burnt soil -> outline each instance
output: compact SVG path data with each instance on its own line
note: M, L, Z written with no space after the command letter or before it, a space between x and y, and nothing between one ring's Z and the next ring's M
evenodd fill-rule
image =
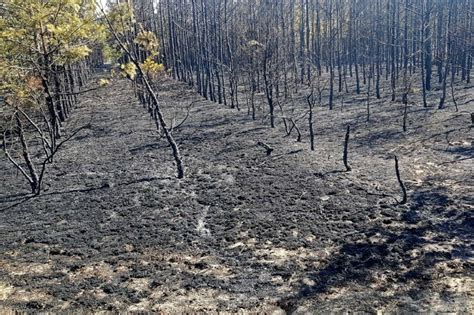
M310 152L305 119L300 120L304 141L296 143L294 134L286 137L281 120L275 129L268 128L268 118L260 113L257 121L252 121L245 109L238 111L204 100L184 84L165 79L159 85L159 93L169 121L182 119L189 104L194 101L189 117L174 134L181 147L186 167L186 179L177 180L169 148L145 110L138 103L128 82L118 81L107 88L85 94L64 128L66 136L82 126L90 125L65 144L48 170L42 195L31 198L24 181L4 158L0 163L0 310L47 311L156 311L165 313L231 311L269 313L413 311L442 311L472 312L474 295L473 262L474 203L473 184L473 132L469 114L474 111L473 88L458 87L459 113L450 103L443 111L410 103L408 131L404 133L401 126L403 106L400 102L373 101L370 122L366 122L365 95L345 99L343 109L316 108L316 151ZM345 127L350 122L352 129L348 159L354 170L345 173L341 159ZM401 193L395 175L393 153L399 157L402 178L408 188L408 203L400 206ZM258 140L274 148L273 154L267 157ZM302 111L305 107L304 93L294 99Z

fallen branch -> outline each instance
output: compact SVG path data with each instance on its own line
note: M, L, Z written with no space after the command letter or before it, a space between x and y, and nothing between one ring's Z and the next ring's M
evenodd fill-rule
M266 151L266 155L269 156L270 156L274 149L272 148L268 145L267 144L260 141L259 142L258 140L257 145L263 147Z
M266 159L258 165L259 167L265 164L269 161L274 161L282 158L288 156L286 155L291 155L299 153L303 151L303 149L296 149L298 150L293 150L286 153L278 154L280 155L275 155L268 159Z

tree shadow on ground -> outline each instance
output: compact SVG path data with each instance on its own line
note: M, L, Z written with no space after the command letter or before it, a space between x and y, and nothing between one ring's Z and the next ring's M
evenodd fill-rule
M474 236L474 221L473 216L463 212L449 220L435 224L427 222L418 225L420 218L413 209L405 212L401 217L401 223L405 225L402 231L395 230L391 231L383 226L378 226L363 232L361 240L344 243L339 251L329 262L326 267L320 270L307 272L306 277L312 280L312 285L301 283L297 293L279 301L278 305L288 313L292 313L306 301L313 300L330 291L345 286L354 285L368 286L377 284L379 273L389 275L390 281L377 288L378 293L392 283L396 283L410 292L411 296L421 296L432 288L433 282L442 276L436 267L438 263L449 262L455 259L467 261L473 258L472 244L471 240ZM417 202L422 203L424 198L434 198L446 204L446 200L439 192L437 195L423 196ZM449 246L442 248L438 245L449 242ZM421 253L415 258L413 253Z
M442 152L451 154L455 155L456 158L465 156L463 157L465 158L456 159L453 161L466 160L474 158L474 147L471 143L471 146L467 147L455 146L451 146L447 148L442 150L436 149L438 151L442 151Z
M30 193L19 193L0 197L0 205L4 204L7 205L3 208L0 207L0 211L5 211L16 207L30 200L34 199L47 198L51 196L58 195L72 194L79 193L87 193L91 192L105 190L113 187L107 182L100 185L92 187L70 189L47 192L43 192L39 195L33 195ZM116 186L127 186L147 182L151 182L157 180L166 180L172 178L166 177L144 177L116 183Z
M30 193L24 192L22 193L15 193L8 195L0 196L0 204L2 203L18 201L21 200L30 195Z

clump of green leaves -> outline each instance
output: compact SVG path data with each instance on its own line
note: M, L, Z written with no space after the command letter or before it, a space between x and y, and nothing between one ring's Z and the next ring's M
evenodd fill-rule
M132 80L134 80L136 77L137 73L137 69L134 63L130 62L123 64L120 67L122 71L123 75Z
M142 49L153 54L157 54L158 48L159 50L159 45L158 40L153 32L149 31L143 31L139 32L134 41Z
M2 8L5 8L4 13L0 15L0 70L8 73L0 77L0 89L16 90L12 85L26 85L24 79L32 73L46 77L54 65L62 65L79 61L86 57L91 53L93 45L105 39L105 27L97 22L95 2L90 0L51 0L47 1L27 0L2 0ZM17 78L12 80L12 76Z
M159 64L156 62L150 57L148 57L141 65L141 69L142 67L143 71L149 74L156 74L164 71L164 66L163 64Z

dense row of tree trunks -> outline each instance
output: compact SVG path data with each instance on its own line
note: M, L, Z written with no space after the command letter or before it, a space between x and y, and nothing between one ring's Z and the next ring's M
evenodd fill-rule
M187 82L206 98L239 109L239 87L245 86L248 113L255 119L258 108L254 104L256 94L263 91L268 104L268 118L272 126L276 124L274 110L281 97L288 98L303 85L310 84L318 75L327 81L328 91L327 105L331 110L334 106L334 99L341 94L366 91L378 99L388 94L392 101L398 101L397 96L403 97L403 79L405 72L420 78L415 87L423 92L423 106L428 106L426 99L435 84L443 90L454 80L470 83L473 49L472 41L473 25L472 1L464 0L445 2L441 0L285 0L279 1L257 0L167 0L155 2L157 22L153 26L162 42L164 62L174 78ZM433 82L435 74L439 79ZM352 79L348 85L348 76ZM446 49L447 41L450 48Z

